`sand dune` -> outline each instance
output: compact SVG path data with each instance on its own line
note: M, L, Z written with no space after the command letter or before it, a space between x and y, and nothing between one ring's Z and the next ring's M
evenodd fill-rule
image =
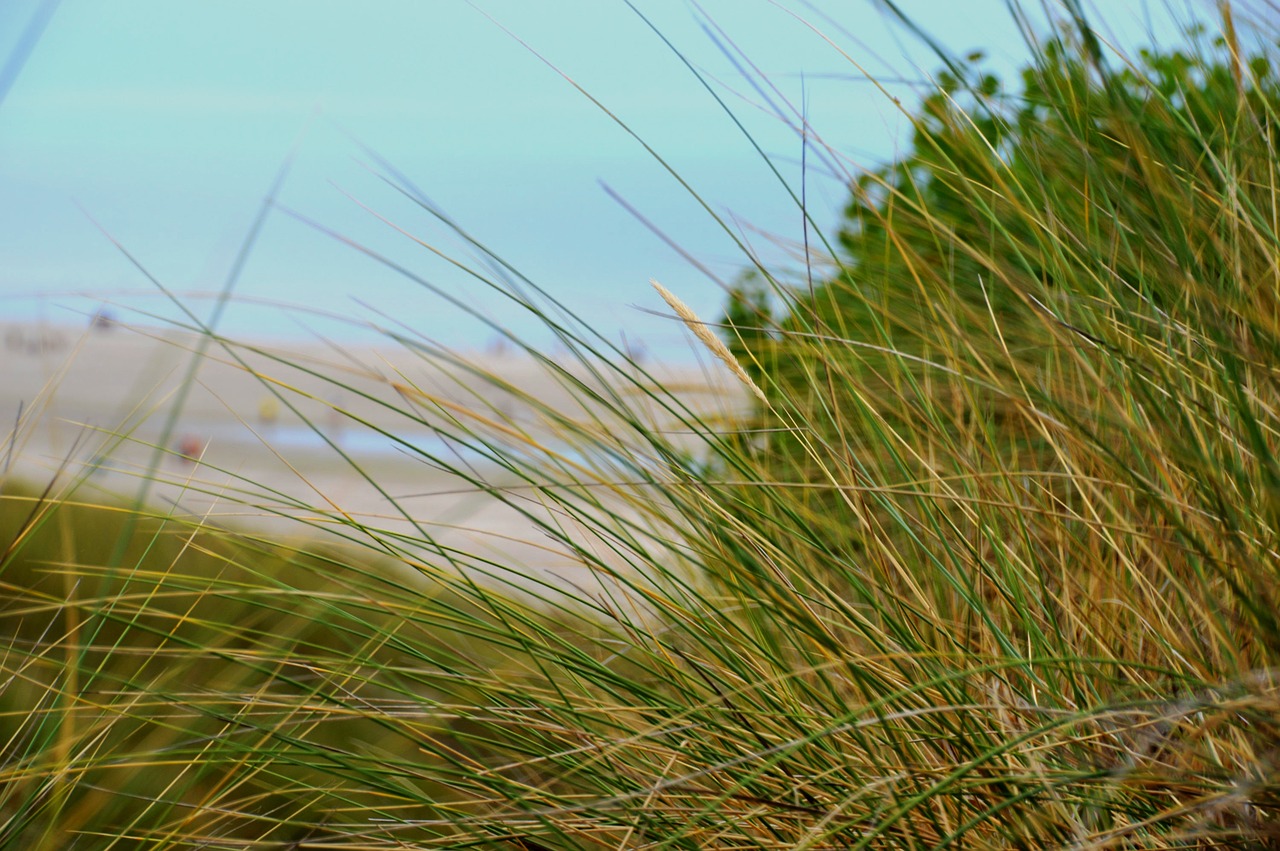
M356 538L382 535L432 564L441 562L437 547L454 548L512 567L517 581L549 580L568 587L591 586L592 577L538 528L537 521L560 523L561 516L539 500L538 491L476 450L441 436L459 420L550 462L591 467L554 421L558 415L620 438L626 425L582 400L592 392L627 393L631 405L660 428L676 428L673 418L618 375L603 383L579 365L549 366L526 356L488 354L458 362L445 353L390 347L339 349L319 343L287 346L211 346L192 372L199 339L176 331L115 327L90 329L0 323L0 461L6 474L35 482L76 483L79 498L144 496L153 507L205 522L289 535L328 529ZM653 367L654 376L699 416L724 418L744 401L731 377L716 370ZM514 506L485 493L484 486L505 488ZM370 528L365 533L335 518L349 518ZM616 499L609 510L638 511ZM471 369L497 377L483 381ZM434 545L418 546L426 535Z

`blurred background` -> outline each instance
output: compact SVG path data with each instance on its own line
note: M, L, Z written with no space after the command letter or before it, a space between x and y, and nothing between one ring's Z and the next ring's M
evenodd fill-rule
M273 184L293 150L291 165L234 284L234 302L219 320L219 331L238 336L296 339L318 333L354 342L362 332L325 316L402 322L419 334L463 349L490 347L497 335L353 243L546 346L551 338L538 322L452 263L480 266L476 250L382 177L395 173L472 235L606 334L657 353L684 337L647 285L656 277L710 321L720 314L723 290L748 262L734 237L767 263L800 271L801 211L733 118L742 123L822 229L833 230L845 200L845 173L891 158L906 129L891 96L911 107L940 63L927 45L901 30L887 4L872 2L729 0L554 0L374 0L358 4L320 0L173 2L166 0L5 0L0 15L0 317L83 326L104 302L125 322L180 314L113 241L203 319L209 318ZM992 70L1009 75L1026 57L1022 35L1002 0L901 0L906 12L929 23L941 46L961 56L981 46ZM1126 0L1125 11L1107 10L1113 38L1130 46L1168 37L1202 10ZM821 138L802 156L799 112ZM636 136L689 182L682 187ZM716 223L690 189L729 227Z

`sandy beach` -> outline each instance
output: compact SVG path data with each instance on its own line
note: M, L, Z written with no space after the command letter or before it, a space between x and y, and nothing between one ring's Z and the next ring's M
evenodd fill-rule
M547 468L546 480L605 480L618 475L567 433L594 433L623 448L630 428L597 404L583 402L594 393L624 395L630 408L653 427L678 432L684 427L641 389L650 379L592 375L580 363L546 364L524 354L489 353L458 359L447 353L394 346L342 348L320 342L288 345L206 345L192 335L166 329L0 324L0 474L40 486L74 487L77 500L144 498L152 509L207 523L287 537L336 533L353 540L389 542L423 564L442 567L440 548L465 552L511 568L493 581L588 590L599 581L538 526L539 521L563 526L562 514L544 504L537 487L489 457L484 448L448 437L479 432ZM646 371L676 394L674 401L707 420L723 420L742 408L745 398L732 377L716 368L646 366ZM639 515L643 510L620 496L606 497L607 510ZM496 487L511 497L505 503L485 490Z

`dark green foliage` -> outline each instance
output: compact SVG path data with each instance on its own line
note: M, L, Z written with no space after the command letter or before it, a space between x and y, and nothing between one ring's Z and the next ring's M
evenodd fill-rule
M1264 202L1270 189L1263 172L1275 152L1276 108L1280 103L1280 83L1265 56L1246 61L1251 76L1237 80L1231 51L1221 38L1208 45L1198 35L1189 52L1141 52L1138 66L1105 72L1065 40L1046 43L1035 65L1022 71L1022 93L1012 96L993 75L973 73L978 82L963 87L951 73L940 73L938 90L924 99L917 116L909 155L894 164L862 174L855 183L841 236L845 274L825 287L809 308L819 317L851 327L853 305L877 302L850 289L892 290L891 304L932 282L953 288L980 312L992 309L1001 320L1023 313L1031 296L1043 302L1067 286L1071 294L1126 302L1132 294L1157 307L1174 305L1193 292L1178 283L1188 278L1229 292L1237 259L1223 257L1230 235L1219 230L1231 220L1216 213L1223 198L1236 191L1241 204ZM910 331L911 317L877 317ZM823 310L832 304L840 319Z
M849 456L878 466L860 448L869 437L842 416L852 406L872 404L885 427L902 433L930 421L952 439L981 420L999 423L1000 456L1007 465L1059 470L1006 393L990 389L1013 381L1030 402L1072 417L1092 417L1089 401L1065 392L1055 376L1101 354L1149 377L1162 366L1135 360L1133 335L1178 335L1181 328L1205 329L1201 344L1226 357L1255 363L1277 343L1278 278L1272 210L1280 83L1267 52L1237 57L1234 46L1196 30L1184 50L1141 51L1134 65L1107 66L1082 47L1091 40L1069 32L1038 47L1016 94L980 67L981 54L970 55L971 67L941 73L914 115L911 142L904 158L856 177L840 238L839 272L811 291L803 285L786 294L791 308L778 339L757 333L758 321L739 322L745 301L734 292L728 318L740 359L777 398L784 413L762 420L781 479L822 479L806 442L837 446ZM915 478L921 464L905 457L869 477ZM850 342L842 347L814 344L823 338ZM786 426L796 421L805 423L805 436ZM781 402L806 399L789 412ZM849 380L863 392L846 396ZM824 505L839 514L838 499Z

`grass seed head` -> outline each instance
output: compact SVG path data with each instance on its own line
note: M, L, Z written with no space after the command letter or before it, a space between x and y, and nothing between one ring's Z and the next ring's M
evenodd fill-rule
M656 280L651 279L650 283L664 300L684 322L699 340L709 349L712 354L725 363L735 376L747 386L759 399L767 404L767 399L764 393L746 372L726 346L688 306Z

